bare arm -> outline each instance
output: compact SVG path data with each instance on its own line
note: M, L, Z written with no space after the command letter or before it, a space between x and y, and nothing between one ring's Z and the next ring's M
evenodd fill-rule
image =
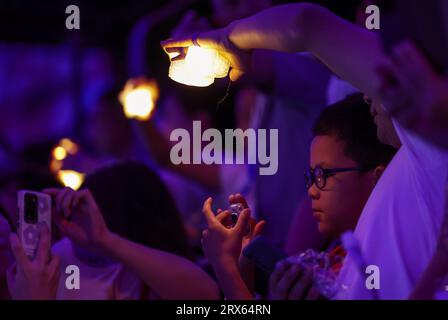
M53 214L54 222L59 228L62 234L68 237L78 245L88 250L110 258L122 264L133 272L144 282L160 297L164 299L219 299L219 291L216 282L204 271L198 266L185 258L166 252L141 245L125 239L110 231L105 222L93 196L87 188L76 192L68 188L60 189L47 189L43 191L53 196L55 200L55 210ZM65 216L73 216L69 221Z
M273 7L248 18L233 22L230 26L229 40L237 47L243 50L260 48L290 52L308 51L312 53L331 69L336 74L354 85L363 92L370 96L374 95L372 80L375 74L376 65L383 54L380 39L376 34L358 27L340 18L323 7L311 4L292 4Z
M268 49L289 52L309 51L318 58L334 72L339 76L350 83L369 96L374 97L373 79L376 66L383 56L381 44L378 36L374 33L355 26L332 13L323 7L306 3L300 3L272 7L248 18L235 21L225 28L203 33L197 38L197 42L200 46L217 50L230 61L232 68L230 78L236 81L250 66L248 57L251 49ZM166 52L180 52L179 56L173 59L182 59L184 55L181 49L193 45L192 37L168 40L161 43Z
M165 299L219 299L219 290L215 281L204 271L198 266L192 262L182 257L169 253L144 246L130 241L111 233L104 245L104 252L110 257L123 264L133 272L153 290L161 297Z

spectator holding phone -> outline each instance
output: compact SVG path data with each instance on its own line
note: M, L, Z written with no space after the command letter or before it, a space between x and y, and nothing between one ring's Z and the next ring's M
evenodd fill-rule
M51 241L48 227L43 223L39 228L39 240L36 255L36 257L32 260L27 256L17 235L13 233L10 234L10 245L16 261L8 270L7 276L8 282L8 287L11 298L17 300L55 300L59 281L60 267L60 258L56 255L52 255L50 251L51 245Z
M87 177L82 189L76 192L68 188L45 190L55 199L54 220L61 232L66 238L53 246L53 251L60 253L63 269L66 265L74 264L79 266L81 275L81 290L67 290L61 282L58 291L58 299L217 299L219 295L217 286L213 279L192 261L181 219L166 189L158 177L144 165L130 162L107 167Z

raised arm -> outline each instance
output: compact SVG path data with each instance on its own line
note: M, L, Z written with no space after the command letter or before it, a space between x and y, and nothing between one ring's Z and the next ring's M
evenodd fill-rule
M309 51L318 58L334 72L343 79L351 83L367 95L374 96L375 91L373 85L376 66L383 56L381 42L376 34L358 27L340 18L323 7L306 3L299 3L272 7L248 18L235 21L225 28L200 34L195 40L202 47L216 49L229 60L233 69L230 74L231 80L236 80L250 67L250 49L268 49L289 52ZM183 59L185 50L183 48L193 45L193 38L185 38L173 39L162 42L162 46L168 53L175 52L181 53L176 59Z

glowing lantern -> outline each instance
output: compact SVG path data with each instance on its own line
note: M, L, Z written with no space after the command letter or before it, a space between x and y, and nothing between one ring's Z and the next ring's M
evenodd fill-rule
M128 80L123 90L119 95L119 99L123 106L126 117L141 120L148 120L154 111L156 102L159 94L157 85L155 81L144 80L140 79L136 80L132 79Z
M230 66L229 62L216 51L217 50L203 48L196 46L189 46L185 59L174 61L172 61L169 69L169 77L173 80L180 83L193 86L204 87L211 85L214 81L215 78L222 78L227 76ZM170 58L174 57L177 53L170 53Z
M60 170L57 175L59 179L64 186L72 188L74 190L78 190L82 184L84 180L84 174L71 170Z

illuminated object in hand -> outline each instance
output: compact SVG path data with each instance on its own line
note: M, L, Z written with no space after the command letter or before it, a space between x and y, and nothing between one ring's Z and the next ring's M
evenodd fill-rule
M119 95L119 99L124 108L124 112L127 118L142 120L148 120L153 113L158 96L158 88L156 83L157 82L143 79L128 80L123 90Z
M58 178L64 186L69 187L74 190L78 190L82 184L84 180L84 174L82 174L73 170L60 170L57 175Z
M203 48L195 46L190 46L184 59L175 61L172 61L169 69L169 77L173 80L180 83L192 86L205 87L211 85L214 81L215 78L222 78L227 76L230 65L228 61L219 54L216 50ZM170 58L174 58L176 54L170 53Z

